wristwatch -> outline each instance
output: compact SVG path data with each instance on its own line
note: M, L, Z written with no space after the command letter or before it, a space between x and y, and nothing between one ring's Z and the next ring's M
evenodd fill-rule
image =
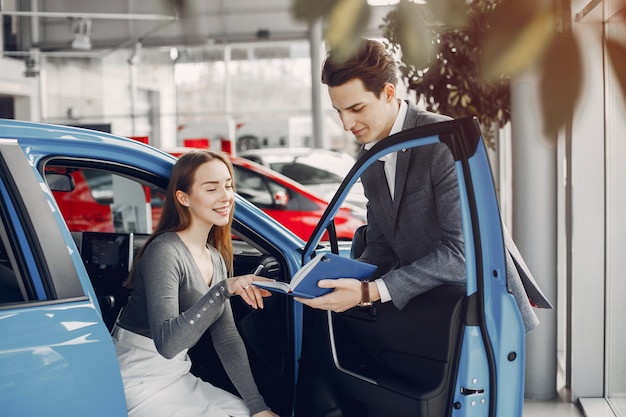
M359 307L369 307L373 304L370 298L369 289L369 281L362 281L361 284L361 289L362 295L361 302L356 305Z

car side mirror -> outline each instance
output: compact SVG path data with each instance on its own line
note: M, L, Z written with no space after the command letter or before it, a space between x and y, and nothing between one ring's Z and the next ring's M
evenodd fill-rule
M273 195L273 201L274 205L279 207L284 208L288 205L289 200L289 196L287 192L283 191L275 191Z
M67 192L73 191L75 188L75 183L73 177L69 174L50 173L46 173L45 176L46 181L49 187L52 191Z

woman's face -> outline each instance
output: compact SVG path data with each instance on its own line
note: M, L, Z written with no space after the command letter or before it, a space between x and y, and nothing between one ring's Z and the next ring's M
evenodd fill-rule
M190 212L193 222L200 222L205 224L222 226L228 224L230 217L230 213L233 208L234 198L233 180L227 166L220 160L213 160L199 166L195 173L194 180L189 194L185 194L182 204L187 206Z

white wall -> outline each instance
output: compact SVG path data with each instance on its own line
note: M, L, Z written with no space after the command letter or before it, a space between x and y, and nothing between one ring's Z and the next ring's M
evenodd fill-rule
M41 117L40 107L39 78L27 78L23 74L25 68L23 60L0 57L0 94L13 96L15 101L15 118L20 120L35 121L39 121Z
M46 122L65 124L82 124L111 123L112 133L122 136L149 136L152 142L154 132L149 119L150 104L149 97L156 97L158 108L157 129L160 133L158 146L174 146L176 142L176 95L172 70L167 61L141 61L131 66L128 61L130 54L130 50L120 50L108 54L101 58L47 59L42 66L42 86L45 97L43 104L43 118Z

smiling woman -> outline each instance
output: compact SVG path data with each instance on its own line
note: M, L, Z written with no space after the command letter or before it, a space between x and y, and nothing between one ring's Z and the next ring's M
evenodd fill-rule
M256 387L243 342L235 326L230 303L230 297L238 296L254 309L263 308L263 298L268 292L249 285L254 279L266 279L248 275L232 278L233 258L231 225L234 213L233 167L223 154L199 150L186 153L179 158L173 169L160 220L156 230L140 250L132 266L127 284L133 288L126 306L112 332L123 378L128 409L133 415L164 416L183 409L188 416L225 413L232 416L274 416ZM192 365L187 353L208 330L211 334L213 343L222 363L244 400L189 373Z

